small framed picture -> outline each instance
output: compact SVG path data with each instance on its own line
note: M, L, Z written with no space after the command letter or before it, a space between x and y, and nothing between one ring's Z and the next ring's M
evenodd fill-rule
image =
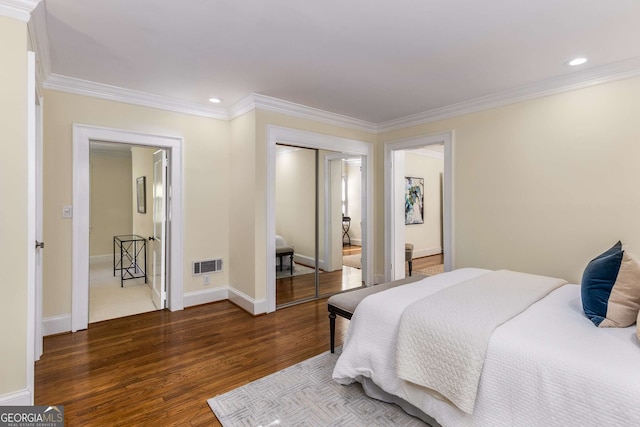
M137 201L137 212L144 214L146 213L146 176L141 176L136 179Z

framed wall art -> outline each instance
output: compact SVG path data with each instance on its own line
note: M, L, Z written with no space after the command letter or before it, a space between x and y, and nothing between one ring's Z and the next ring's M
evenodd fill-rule
M409 177L405 177L405 225L416 224L424 224L424 178Z

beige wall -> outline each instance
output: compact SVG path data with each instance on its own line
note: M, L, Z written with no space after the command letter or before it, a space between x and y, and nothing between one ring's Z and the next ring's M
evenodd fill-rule
M443 173L444 163L443 159L426 156L409 151L405 151L405 176L410 177L424 178L424 224L411 224L405 226L405 241L414 245L414 257L419 257L441 253L441 177Z
M131 147L131 151L132 155L131 160L132 171L130 184L131 190L131 207L133 227L132 226L133 233L146 238L153 235L153 154L158 148ZM138 177L146 177L146 213L139 213L137 209L137 196L136 181ZM149 249L148 253L150 257Z
M34 250L27 246L27 111L26 95L27 91L27 27L25 23L0 16L0 57L2 61L0 68L0 129L2 129L2 154L0 158L0 210L3 216L0 225L0 300L4 302L0 314L0 396L27 389L27 250Z
M201 277L191 277L191 261L219 257L229 260L228 244L229 196L229 123L222 121L53 91L45 91L44 116L44 230L48 250L44 259L44 318L71 313L71 220L61 218L60 211L63 205L72 203L72 125L76 123L114 128L154 134L183 137L183 175L184 289L186 293L205 289ZM229 263L222 272L211 275L211 287L227 287L229 279Z
M91 184L90 219L90 256L109 255L113 253L113 236L132 233L131 161L131 157L117 157L91 154L90 159L90 180Z
M230 189L229 203L230 207L228 219L230 264L238 267L230 269L230 286L251 298L255 298L256 264L256 258L259 251L256 242L256 236L257 198L255 189L258 176L256 169L256 152L255 111L251 111L235 119L230 122L230 133L231 137L229 162L230 166L230 172L228 182ZM261 256L266 256L266 250Z
M380 135L380 142L450 130L455 130L454 157L454 215L455 267L505 268L562 277L578 283L586 263L598 253L621 239L628 244L631 252L640 253L640 199L637 188L640 177L640 128L637 115L640 110L640 77L542 98ZM382 215L377 215L377 235L383 232ZM383 204L377 203L377 213L383 213ZM378 160L377 169L382 171L382 163Z
M296 262L300 262L309 266L314 266L315 253L316 189L316 151L311 149L301 149L293 151L289 151L276 155L275 180L276 234L280 235L286 239L288 244L293 246L296 257Z

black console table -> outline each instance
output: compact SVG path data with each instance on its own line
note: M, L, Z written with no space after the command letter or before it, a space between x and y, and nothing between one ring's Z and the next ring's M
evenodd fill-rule
M120 270L121 288L125 280L140 278L144 278L147 284L147 277L146 272L147 268L146 245L146 239L137 235L119 235L113 237L113 253L114 275L116 275L116 271ZM119 252L119 261L116 256L118 250ZM144 268L141 267L140 262L143 262Z
M343 246L347 246L345 245L351 246L351 242L349 234L350 225L350 221L351 221L350 217L344 216L342 218L342 223L343 233L342 238L343 242Z

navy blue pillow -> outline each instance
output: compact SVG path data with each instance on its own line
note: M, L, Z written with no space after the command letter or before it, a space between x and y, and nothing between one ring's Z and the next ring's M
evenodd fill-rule
M617 250L617 244L612 248L592 260L587 266L583 274L581 285L581 296L584 314L597 326L606 318L609 298L619 272L623 257L623 252L620 246Z

